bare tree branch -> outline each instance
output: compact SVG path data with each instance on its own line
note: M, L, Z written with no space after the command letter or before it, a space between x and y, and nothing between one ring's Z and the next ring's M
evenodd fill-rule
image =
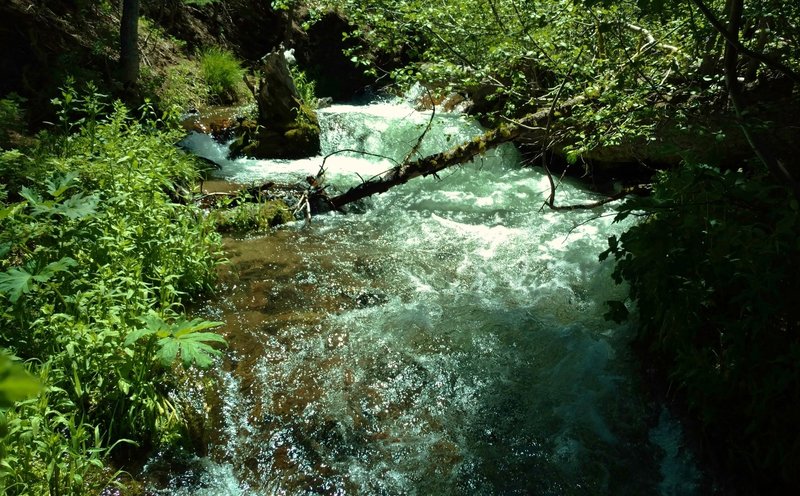
M381 176L377 176L351 188L347 191L330 199L330 203L337 209L347 204L375 194L380 194L399 184L403 184L416 177L433 175L449 167L467 162L477 156L504 143L510 142L518 138L524 129L532 129L541 128L548 116L553 116L556 108L552 107L532 114L520 120L521 125L501 126L487 132L449 150L409 162L400 164ZM575 105L585 101L583 95L569 100L557 108L562 114L567 115Z
M800 197L800 185L781 161L771 152L770 148L759 135L752 131L744 122L744 113L745 105L737 75L739 56L739 34L741 27L743 8L743 0L728 0L728 26L725 32L727 42L725 48L724 60L725 66L725 78L729 96L737 116L740 121L740 126L751 148L761 162L765 164L771 174L780 180L785 181L799 199Z
M725 27L722 23L702 0L690 0L703 14L711 25L724 37L728 44L735 48L737 52L759 61L771 68L785 75L791 79L796 83L800 84L800 75L796 72L781 62L774 59L764 54L756 52L747 48L739 41L738 30L735 33Z
M432 109L431 115L428 122L424 132L420 134L415 144L405 157L403 161L405 164L413 157L411 156L417 155L422 144L423 140L430 130L432 126L436 113L436 107L434 103L429 89L426 87L426 92L431 103Z

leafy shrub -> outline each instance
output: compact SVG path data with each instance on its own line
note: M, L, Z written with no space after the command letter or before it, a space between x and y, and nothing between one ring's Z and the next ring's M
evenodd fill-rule
M239 61L230 51L215 47L204 50L200 55L200 61L201 73L209 89L211 97L221 103L229 103L237 100L243 80L244 71Z
M37 163L37 182L16 185L0 198L0 345L24 359L35 360L45 394L16 404L6 413L9 429L0 434L0 447L14 454L13 462L0 466L0 485L7 494L65 494L83 492L89 483L101 488L110 481L102 476L103 458L118 442L135 443L142 447L176 439L184 428L180 410L167 397L174 386L173 362L178 360L186 366L207 367L216 351L208 345L222 342L222 338L206 331L219 323L185 319L179 312L188 299L211 289L220 252L220 238L196 207L179 203L198 176L193 160L173 145L180 137L162 118L133 119L123 104L114 104L107 118L98 117L108 108L99 94L80 97L68 87L57 101L63 135L42 136L42 147L28 152L6 152L3 159L21 166ZM145 106L142 111L150 117L152 110Z
M6 148L10 146L11 142L10 132L23 132L25 128L24 119L24 112L22 108L23 99L15 95L9 95L8 97L0 99L0 148Z
M619 237L609 239L610 249L600 257L613 253L618 261L614 277L631 285L630 295L638 307L639 328L638 339L661 369L670 372L669 382L679 390L691 412L699 418L710 443L723 446L729 465L758 482L761 489L782 485L796 489L800 484L795 470L800 464L800 441L795 420L800 418L800 318L797 311L797 297L800 293L800 244L796 233L800 232L800 208L790 192L765 178L703 166L689 166L662 176L652 198L630 200L618 217L641 215L644 220ZM618 301L614 308L623 309Z
M318 107L318 99L316 95L316 83L308 78L304 71L300 70L296 65L290 67L290 72L291 76L300 96L299 107L297 111L296 123L299 127L308 126L318 126L317 120L315 112Z
M316 110L318 106L318 99L316 93L316 84L314 80L309 79L305 72L295 65L291 65L290 68L290 74L300 96L300 103L308 108L312 110Z

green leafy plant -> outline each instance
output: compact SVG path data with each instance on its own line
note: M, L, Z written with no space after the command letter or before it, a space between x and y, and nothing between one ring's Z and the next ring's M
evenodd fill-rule
M318 126L315 112L318 107L318 99L316 95L316 86L315 82L307 77L306 73L295 65L290 67L290 74L301 98L298 102L299 106L296 112L296 122L299 127L308 126Z
M28 398L36 394L40 391L40 384L38 380L28 372L21 364L13 362L9 356L0 351L0 409L6 409L11 407L17 402ZM0 425L0 432L4 427Z
M155 313L151 313L142 319L145 326L130 333L125 340L125 346L131 346L140 341L145 341L146 355L145 361L149 361L148 355L152 355L164 366L169 366L180 356L183 366L188 367L194 365L204 369L213 364L212 357L220 355L220 351L213 348L207 343L218 343L225 344L225 340L218 334L200 331L220 326L223 322L211 322L200 319L195 319L188 321L182 319L170 324Z
M222 232L263 230L292 221L294 219L288 206L283 201L268 201L252 202L242 201L237 205L226 208L216 208L209 215L209 221L213 223L218 231Z
M701 165L689 165L662 175L652 197L628 200L617 219L638 216L642 220L618 238L612 237L602 259L612 254L616 259L615 280L630 284L630 299L635 302L639 344L649 357L648 361L667 373L674 391L696 417L728 463L763 487L772 484L791 486L797 481L794 467L800 463L800 448L793 419L800 417L800 397L796 394L800 378L800 326L795 295L800 294L800 243L796 240L800 224L800 207L790 191L762 176ZM611 317L623 317L623 302L613 302Z
M170 115L156 116L151 105L141 107L142 119L134 118L121 103L108 104L96 90L81 96L69 85L55 102L61 119L57 134L41 134L41 147L0 153L0 175L13 174L14 181L0 188L0 345L28 362L44 391L37 399L18 400L3 413L8 429L0 441L6 457L0 465L0 486L5 494L76 494L105 487L111 482L104 472L104 458L120 443L145 449L161 442L176 442L184 428L180 409L169 400L174 384L173 357L190 366L208 366L217 351L209 345L225 341L220 336L205 331L214 324L185 318L179 312L186 300L211 289L219 260L219 236L197 208L186 202L198 174L195 161L174 146L181 133L172 129ZM155 314L170 316L161 337L153 338L152 354L142 353L141 341L128 339L141 326L142 317Z
M35 291L40 285L49 281L52 277L58 273L68 271L70 267L74 267L77 263L72 259L67 256L55 262L52 262L41 268L37 268L34 264L28 264L24 267L14 267L0 274L0 294L5 294L11 303L16 303L23 294Z
M26 128L25 121L25 113L22 106L25 102L25 98L12 94L0 99L0 148L5 148L10 146L12 142L12 138L11 133L19 133L24 132Z

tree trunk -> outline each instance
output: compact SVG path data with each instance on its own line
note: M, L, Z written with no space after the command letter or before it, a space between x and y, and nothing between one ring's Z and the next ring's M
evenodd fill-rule
M140 0L123 0L120 30L120 79L126 89L136 86L139 74L138 28L139 13L140 7Z

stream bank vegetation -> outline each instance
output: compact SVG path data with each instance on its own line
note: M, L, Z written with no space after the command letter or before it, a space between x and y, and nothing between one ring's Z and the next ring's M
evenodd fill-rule
M109 455L119 455L124 462L126 452L189 443L181 402L174 393L181 367L208 367L225 340L211 331L218 323L186 318L183 306L213 288L216 267L221 260L220 237L198 208L182 200L198 179L197 163L174 145L182 134L145 104L135 115L119 102L110 104L90 86L84 95L67 85L55 102L59 119L55 129L38 134L35 146L0 153L0 262L0 346L4 351L0 376L0 447L0 487L4 494L85 494L118 484L122 474L108 468ZM8 376L24 377L27 382L9 382ZM20 362L9 362L8 352Z

